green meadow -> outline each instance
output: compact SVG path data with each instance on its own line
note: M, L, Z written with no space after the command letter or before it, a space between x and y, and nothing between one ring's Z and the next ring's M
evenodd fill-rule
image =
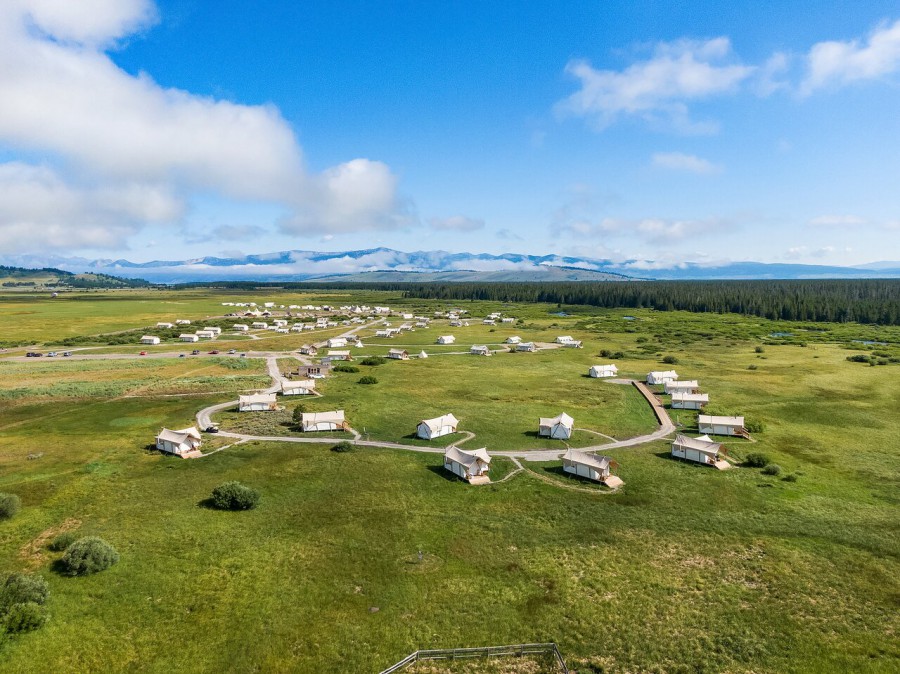
M196 461L165 457L149 448L159 428L191 425L197 410L269 384L261 357L236 370L225 356L141 359L130 345L103 350L135 355L128 360L12 359L24 348L0 354L0 491L21 496L22 512L0 524L0 570L38 572L50 583L49 623L0 643L0 671L211 672L377 672L416 649L556 641L570 666L580 672L896 672L900 663L897 635L900 601L900 442L898 436L900 328L782 322L737 316L474 302L426 302L387 292L126 291L72 293L58 299L24 293L0 295L5 342L47 346L64 337L90 337L183 317L198 320L231 311L222 301L379 304L421 313L461 306L473 315L469 328L448 328L445 322L389 340L374 339L374 326L359 331L366 347L352 350L360 373L336 373L320 382L321 398L284 400L284 413L220 414L220 426L291 436L290 412L299 402L314 410L344 408L350 424L373 439L418 444L410 435L420 419L452 411L476 437L463 446L498 450L565 447L536 437L537 417L568 411L580 427L621 439L651 432L657 427L649 408L633 387L586 378L589 365L615 361L622 376L642 378L649 370L675 368L683 378L698 378L715 412L738 413L764 426L751 440L724 441L737 465L751 452L763 452L782 468L778 476L741 466L722 472L671 460L667 441L609 451L626 486L614 493L565 477L558 462L523 462L526 470L498 483L515 468L510 460L494 457L491 486L471 487L443 471L441 455L366 447L339 454L325 444L243 442ZM59 574L46 542L63 529L103 537L120 551L120 563L96 575L73 579ZM451 354L477 343L499 345L512 334L547 343L563 333L585 341L585 347L483 357ZM216 512L205 505L213 486L236 479L261 491L260 506L247 512ZM251 351L288 351L328 333L273 335L241 344ZM361 356L386 354L388 348L426 349L430 358L363 367ZM479 319L492 310L519 317L518 325L482 326ZM847 355L877 353L885 366L847 361ZM687 433L695 429L695 412L672 414ZM604 438L576 431L573 447L604 442ZM434 346L437 334L455 334L453 347ZM379 379L373 386L357 383L367 373ZM228 444L207 436L205 449Z

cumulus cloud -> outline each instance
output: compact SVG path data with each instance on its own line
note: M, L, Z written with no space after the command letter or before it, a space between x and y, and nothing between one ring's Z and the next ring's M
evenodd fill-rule
M182 215L183 203L162 187L137 183L120 183L115 186L77 186L69 184L50 168L17 162L0 164L0 246L4 251L19 252L39 247L43 249L104 248L125 247L128 238L136 233L144 223L160 223L175 220Z
M583 237L600 238L618 236L634 236L652 244L662 244L675 242L713 231L727 228L733 224L728 220L720 218L694 219L677 219L655 218L632 219L603 218L597 221L576 220L564 225L563 229L573 235Z
M698 156L676 152L670 153L655 153L652 157L651 161L653 166L657 168L701 174L714 174L722 171L722 167Z
M638 116L650 121L665 120L677 129L687 132L707 132L715 130L710 124L697 124L689 120L687 102L732 92L754 72L754 67L732 62L730 40L725 36L703 41L687 40L657 44L651 58L637 62L620 71L596 69L586 60L571 60L566 67L565 72L579 81L580 89L556 105L557 113L589 118L599 130L626 116Z
M104 51L117 41L154 23L156 6L149 0L5 0L0 9L0 140L15 149L43 153L54 163L58 179L78 191L80 181L104 186L112 193L119 190L176 195L185 202L194 192L209 192L231 199L261 200L282 205L287 213L284 229L301 233L311 229L345 231L392 227L407 216L396 194L396 178L384 163L357 158L316 175L305 170L302 151L290 126L273 105L245 105L160 86L147 74L132 75L119 68ZM83 237L120 246L121 235ZM174 218L184 211L184 205L169 210ZM60 226L78 228L80 221L70 220ZM10 220L0 220L0 229L15 225ZM103 212L87 220L103 221ZM134 218L133 227L140 227L140 218ZM86 199L84 209L95 203ZM67 238L78 242L79 234Z
M443 231L470 232L485 228L485 220L458 215L445 218L431 218L428 223L432 229Z
M831 41L817 43L810 50L806 58L807 64L807 75L801 86L801 93L808 94L822 87L843 85L858 81L880 78L900 70L900 19L891 24L884 24L875 29L865 40Z
M813 226L828 227L852 227L866 224L866 220L858 216L846 214L841 215L835 214L829 214L820 216L810 219L808 224Z

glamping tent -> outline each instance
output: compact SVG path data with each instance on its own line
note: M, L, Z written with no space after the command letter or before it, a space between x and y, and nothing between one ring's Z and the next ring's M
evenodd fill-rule
M335 430L342 431L349 428L344 418L344 410L309 413L303 413L301 419L301 427L303 432L324 431L331 431Z
M473 345L470 349L470 354L474 355L485 356L491 356L492 354L488 346L484 345Z
M700 432L706 434L733 436L738 436L749 438L749 434L744 426L744 416L733 417L706 415L702 414L698 416L698 424Z
M444 466L448 470L473 484L484 484L490 481L487 475L491 459L485 448L474 450L463 450L456 447L449 447L445 453Z
M672 394L678 392L696 393L699 389L699 382L696 380L685 380L681 381L673 380L667 380L664 385L666 394Z
M282 388L281 391L284 396L292 395L310 395L315 393L315 379L308 379L306 380L284 380L281 384Z
M652 371L647 374L647 383L653 385L665 384L668 381L673 381L678 379L678 374L673 370L668 371Z
M618 463L610 457L591 454L576 450L570 449L563 455L563 470L568 473L593 480L605 482L612 476L612 470L618 468ZM616 486L621 485L620 480Z
M423 420L418 424L416 433L419 438L429 440L456 432L458 427L459 421L453 414L445 414L443 416L431 419Z
M180 430L176 430L162 429L156 438L156 448L160 451L184 457L195 451L199 453L199 448L201 444L201 436L198 430L193 427Z
M551 418L540 418L539 423L539 436L546 437L565 440L570 438L574 427L574 419L565 413L561 413L557 417Z
M243 395L239 396L239 412L264 411L275 411L277 408L276 393L258 393L260 394Z
M702 393L676 392L671 393L671 405L672 409L682 409L701 410L709 401L709 394Z
M593 378L605 378L617 376L617 366L613 364L608 364L606 365L594 365L589 370L589 376Z
M720 457L728 452L721 444L713 441L706 435L694 438L677 433L671 447L671 453L673 457L713 466L721 470L729 469L732 465Z
M390 349L386 357L390 359L403 360L409 360L409 355L408 351L401 349Z

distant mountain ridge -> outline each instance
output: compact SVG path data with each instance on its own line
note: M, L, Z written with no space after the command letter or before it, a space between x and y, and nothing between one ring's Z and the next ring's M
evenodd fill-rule
M352 251L314 251L292 250L235 257L205 257L182 260L159 260L135 263L125 259L93 259L74 257L28 255L0 256L0 263L24 267L52 267L76 273L93 272L166 283L236 280L278 281L333 280L501 281L606 280L644 279L675 280L714 280L850 278L900 278L900 262L875 262L855 267L743 261L715 265L690 262L671 264L642 260L616 261L549 254L545 255L469 253L453 253L445 251L420 251L406 252L379 247Z

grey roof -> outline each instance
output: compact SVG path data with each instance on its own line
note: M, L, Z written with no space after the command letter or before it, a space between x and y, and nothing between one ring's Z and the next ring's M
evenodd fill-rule
M605 456L600 456L572 449L570 449L563 455L563 460L567 460L576 463L584 465L603 471L607 470L612 461L611 457Z
M463 450L451 445L445 452L445 458L456 462L469 468L476 464L479 460L485 463L490 464L491 458L487 453L486 448L482 448L475 450Z

